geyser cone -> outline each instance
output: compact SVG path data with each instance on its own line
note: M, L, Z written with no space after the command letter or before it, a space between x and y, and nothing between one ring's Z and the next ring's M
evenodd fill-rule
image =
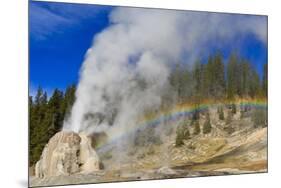
M69 175L77 173L89 173L100 169L99 166L100 162L98 157L95 151L91 146L91 139L87 137L84 133L78 134L73 132L69 132L61 131L54 135L45 146L40 159L36 164L36 168L35 170L36 176L41 178L50 176Z
M80 152L79 159L81 164L83 164L81 167L81 171L84 173L89 173L93 171L94 170L99 170L100 166L100 161L98 156L94 149L92 147L92 139L87 136L86 133L82 132L78 134L79 135L81 139L80 146Z

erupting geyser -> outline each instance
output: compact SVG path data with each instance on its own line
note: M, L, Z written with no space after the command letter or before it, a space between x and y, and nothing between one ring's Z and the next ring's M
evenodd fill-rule
M256 26L262 27L266 25L266 19L262 22L258 21L255 17L249 17L242 19L238 16L234 19L233 17L226 15L222 17L215 14L205 13L198 14L194 12L188 12L166 10L123 8L120 7L113 10L109 17L110 25L95 37L92 47L87 52L80 74L80 78L76 93L76 101L72 109L70 118L65 120L64 125L64 130L70 130L78 133L83 131L89 134L96 132L105 132L110 137L128 130L128 126L136 126L136 121L146 110L158 110L162 102L163 96L171 96L176 99L175 93L170 87L168 80L171 71L178 63L190 63L194 62L210 39L214 39L225 41L231 40L241 33L248 31L253 33L264 42L267 38L265 30L256 30ZM241 23L244 27L235 27ZM240 20L244 20L243 24Z

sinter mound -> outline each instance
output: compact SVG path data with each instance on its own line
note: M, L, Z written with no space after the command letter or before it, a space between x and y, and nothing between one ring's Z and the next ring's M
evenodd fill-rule
M68 175L78 173L89 173L100 169L100 161L98 156L95 151L92 147L91 140L84 132L79 134L72 132L65 132L61 131L54 135L45 146L41 156L40 160L36 163L35 172L36 177L42 178L46 177L64 175Z

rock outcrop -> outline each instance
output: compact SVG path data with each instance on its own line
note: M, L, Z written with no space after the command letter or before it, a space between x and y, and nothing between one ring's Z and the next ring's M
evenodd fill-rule
M63 132L59 132L53 136L43 150L40 160L36 163L35 170L35 176L41 178L53 176L66 175L74 174L79 173L88 173L99 170L100 168L99 166L100 162L99 158L95 151L91 146L91 139L87 137L85 133L78 134L73 132L65 132L61 131Z
M80 147L80 151L79 160L81 164L81 172L84 173L89 173L93 171L93 170L95 171L100 169L100 162L99 158L97 154L92 147L92 140L83 132L79 134L79 135L81 139Z

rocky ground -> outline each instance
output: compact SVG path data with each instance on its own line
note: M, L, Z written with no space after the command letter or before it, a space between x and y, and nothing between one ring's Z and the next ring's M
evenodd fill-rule
M106 182L155 179L187 177L216 175L237 174L260 172L267 172L267 127L255 127L250 115L242 118L240 112L235 113L229 123L225 120L219 120L217 115L216 108L210 110L212 129L211 133L205 134L201 133L189 139L185 140L183 145L179 147L175 147L176 127L168 123L165 128L161 129L160 142L151 143L147 145L131 145L126 149L121 151L119 147L113 147L110 149L101 151L96 150L103 164L103 169L98 171L86 174L77 173L72 175L63 175L51 177L41 178L30 177L30 185L35 186L73 184ZM201 114L200 121L201 131L205 116ZM225 127L232 127L230 131Z

